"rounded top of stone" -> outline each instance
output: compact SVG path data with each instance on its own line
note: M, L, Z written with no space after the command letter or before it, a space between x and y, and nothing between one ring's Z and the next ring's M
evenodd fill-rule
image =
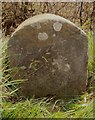
M15 33L24 27L28 25L31 25L38 22L45 22L47 20L55 21L63 23L67 23L75 27L80 30L81 30L81 33L85 35L87 34L73 23L70 21L58 15L46 13L45 14L37 15L29 18L20 24L12 35L13 37L14 33Z

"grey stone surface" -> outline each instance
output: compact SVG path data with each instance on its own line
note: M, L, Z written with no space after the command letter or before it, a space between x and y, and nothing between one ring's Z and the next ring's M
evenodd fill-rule
M87 57L88 48L87 37L85 33L73 23L59 16L52 14L44 14L42 15L38 15L30 18L23 22L15 31L8 42L8 52L10 63L10 67L15 69L11 74L14 79L28 79L24 83L20 85L21 88L19 92L20 95L24 95L26 97L33 96L33 95L37 97L50 96L55 96L58 98L62 98L67 96L70 97L74 96L79 95L85 91L86 85L87 73L87 69L88 55Z

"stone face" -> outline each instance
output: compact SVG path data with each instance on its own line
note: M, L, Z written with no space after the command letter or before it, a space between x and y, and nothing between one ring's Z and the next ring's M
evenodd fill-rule
M19 94L23 95L26 97L34 96L38 97L49 96L55 96L59 98L77 96L75 95L80 95L81 93L85 91L86 86L87 72L87 64L88 58L87 54L88 48L87 41L87 37L85 33L71 22L59 16L51 14L44 14L42 15L38 15L34 17L32 17L23 22L15 31L8 42L8 52L10 64L10 67L14 69L13 70L12 74L13 79L27 79L24 83L20 85L21 89L20 88Z

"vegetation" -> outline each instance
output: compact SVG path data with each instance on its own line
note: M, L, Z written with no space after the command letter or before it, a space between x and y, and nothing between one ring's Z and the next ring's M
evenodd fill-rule
M2 114L4 118L93 118L93 101L89 101L85 102L81 97L82 100L78 99L79 100L75 100L73 99L68 102L66 102L64 103L61 99L58 103L58 101L55 101L53 104L52 100L46 99L44 98L40 100L34 99L28 100L20 102L18 102L14 104L11 102L3 102L3 105L2 105L4 109L3 108Z
M85 30L85 31L92 30L93 26L93 21L95 14L95 2L35 2L37 3L33 2L3 2L2 5L2 26L3 30L5 33L5 35L9 35L17 28L19 24L28 18L32 16L33 16L44 13L50 13L62 16L63 17L68 19L73 22L79 26L83 26Z

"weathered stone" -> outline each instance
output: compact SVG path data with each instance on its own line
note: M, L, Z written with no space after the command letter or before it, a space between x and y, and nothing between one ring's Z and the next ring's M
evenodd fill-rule
M15 69L19 71L17 71L12 73L13 78L16 79L27 79L21 86L20 94L25 96L27 97L35 95L36 97L51 96L55 96L59 98L64 98L62 97L67 96L69 97L79 95L83 92L84 92L86 87L87 71L87 63L88 59L87 54L88 48L87 41L87 37L85 33L79 28L71 22L59 16L51 14L45 14L41 15L38 15L34 17L32 17L23 22L15 31L8 42L8 52L10 63L10 67Z

